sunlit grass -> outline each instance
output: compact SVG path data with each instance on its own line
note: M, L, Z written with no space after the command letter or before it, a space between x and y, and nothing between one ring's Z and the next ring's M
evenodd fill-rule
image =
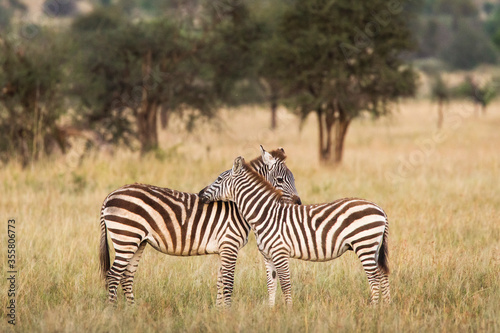
M321 167L317 161L316 124L314 117L308 118L299 132L299 120L280 110L280 128L274 132L268 130L269 116L267 110L248 108L237 111L225 111L221 114L222 124L201 124L193 135L187 135L173 118L171 130L161 134L163 153L139 159L136 153L117 151L113 155L92 152L82 160L60 156L37 164L25 170L14 164L5 166L0 174L1 207L5 230L8 217L17 220L17 264L18 270L17 331L66 332L86 331L93 332L115 331L254 332L405 331L500 331L500 195L499 104L493 105L486 116L476 117L469 111L472 106L464 102L450 105L442 132L436 133L435 106L425 101L410 101L402 104L392 117L375 121L368 119L356 120L349 129L343 165L337 168ZM126 183L143 182L195 193L209 183L222 171L230 168L235 157L242 154L247 160L257 156L259 143L270 149L283 145L289 157L287 163L294 173L298 190L305 203L328 202L340 197L357 196L376 202L386 210L390 224L390 259L393 302L389 306L369 307L369 286L358 259L351 252L329 263L312 263L294 260L291 264L294 304L292 310L285 307L279 293L276 309L268 310L264 266L253 236L238 258L232 309L223 312L215 308L217 256L180 258L163 255L148 247L138 269L135 286L136 306L128 307L121 296L116 309L106 303L106 291L98 271L99 211L103 199L112 190ZM4 282L0 285L1 315L0 331L11 329L6 320L7 286ZM6 232L1 232L2 272L6 275Z

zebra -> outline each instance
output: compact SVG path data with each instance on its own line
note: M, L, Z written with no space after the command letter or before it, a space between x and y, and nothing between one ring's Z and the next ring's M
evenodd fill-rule
M323 204L301 205L280 202L281 193L273 188L270 183L261 177L246 163L241 156L234 160L233 168L222 173L215 182L203 189L199 194L202 201L226 200L234 202L242 215L250 225L256 237L258 248L264 258L266 268L269 305L274 307L278 276L286 304L292 305L289 259L293 258L310 261L328 261L338 257L349 250L354 251L360 260L367 276L371 292L370 301L372 305L378 303L381 292L384 302L390 302L390 296L388 254L388 221L385 212L378 206L366 200L353 198L346 198Z
M217 280L217 306L230 306L235 267L238 251L247 243L250 228L233 203L223 202L201 203L198 195L155 186L135 183L131 185L126 185L110 193L103 202L100 217L101 238L100 243L100 268L108 290L108 299L112 304L116 301L118 285L121 285L128 303L134 304L133 283L138 264L145 248L148 243L155 249L166 254L178 256L187 256L217 254L221 257ZM261 155L265 157L265 162L259 157L250 162L251 168L268 179L283 194L282 201L300 203L300 198L295 188L293 175L284 163L286 156L282 148L267 153L261 146ZM111 266L107 233L109 233L115 252L114 262Z

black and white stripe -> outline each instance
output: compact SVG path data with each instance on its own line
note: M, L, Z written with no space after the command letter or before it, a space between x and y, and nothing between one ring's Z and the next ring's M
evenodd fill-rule
M212 184L200 192L200 196L203 201L228 200L235 202L242 215L249 223L256 236L258 248L265 258L270 306L274 304L278 276L287 303L292 304L289 265L289 258L293 258L311 261L327 261L337 258L350 249L354 251L360 259L367 276L371 291L371 303L378 303L381 292L385 301L390 301L388 254L388 223L386 214L380 207L366 200L351 198L340 199L330 203L313 205L299 205L280 202L281 194L253 170L240 157L235 160L233 169L224 173Z
M202 203L197 195L143 184L134 184L121 187L108 195L103 203L100 220L101 230L100 258L101 270L106 278L110 301L115 302L118 285L121 284L127 299L130 303L134 303L133 286L134 275L145 247L148 243L157 250L169 255L184 256L218 254L221 260L217 282L217 306L230 305L236 259L238 252L247 242L250 228L233 203L225 202ZM301 202L294 185L289 183L294 177L284 163L285 156L283 150L279 149L270 153L262 151L267 163L263 163L261 156L250 163L253 169L267 177L284 194L283 199L290 202ZM116 254L112 266L110 261L107 230ZM283 179L269 178L271 166L277 169L273 174L281 174Z

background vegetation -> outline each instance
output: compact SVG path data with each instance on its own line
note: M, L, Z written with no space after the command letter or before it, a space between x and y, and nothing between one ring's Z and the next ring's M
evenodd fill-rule
M385 0L377 0L361 6L350 1L313 0L305 2L249 2L234 0L177 2L131 1L102 2L86 13L78 13L76 1L44 1L43 14L51 18L50 23L28 23L19 18L5 21L1 40L3 50L0 54L1 119L3 144L0 148L0 158L4 161L16 160L25 166L58 149L64 153L72 136L86 136L92 145L101 147L105 144L118 145L140 150L142 154L159 151L158 127L167 128L170 114L185 113L187 130L192 130L196 119L201 116L212 117L220 107L269 102L271 111L271 128L276 128L276 109L280 103L288 106L292 112L303 118L313 111L318 117L319 157L324 163L337 164L341 162L345 137L351 120L366 112L376 117L389 113L388 102L415 93L416 73L400 56L414 47L409 24L416 13L416 6L392 5ZM9 2L3 6L14 14L26 12L27 8ZM64 22L61 17L71 17Z
M436 0L397 2L378 0L361 5L342 0L278 1L201 0L185 1L72 1L48 0L35 5L16 0L3 0L0 4L3 13L0 20L0 125L1 130L0 158L3 162L14 161L26 166L44 156L68 151L71 137L85 137L89 147L126 147L144 153L162 151L158 138L158 128L167 129L170 114L184 114L186 130L192 131L198 118L211 119L222 106L267 105L271 111L271 129L277 128L276 111L280 103L303 120L310 112L317 115L318 158L327 165L340 165L346 135L353 119L367 115L376 118L392 112L391 102L416 94L420 77L435 77L445 69L473 69L479 64L497 64L500 7L490 2ZM498 81L480 82L468 76L456 93L448 96L474 98L483 111L497 93ZM452 88L440 83L441 93Z
M18 260L17 327L6 324L7 283L0 283L0 331L72 332L77 331L288 331L500 331L500 237L498 184L500 165L498 150L500 117L498 110L500 5L486 0L370 1L369 5L343 0L280 1L46 0L0 0L0 208L4 220L16 218ZM225 312L214 308L217 257L174 258L147 249L137 272L136 307L109 307L98 269L99 209L106 194L125 183L142 182L195 193L229 167L236 156L256 157L259 143L269 149L284 146L303 203L317 203L350 196L367 198L381 205L389 214L392 304L385 307L368 307L368 284L358 260L349 254L329 263L292 262L294 307L287 310L281 301L274 310L267 309L264 265L252 237L238 259L233 307ZM6 248L2 253L1 272L7 272ZM0 233L0 244L7 244L7 233Z

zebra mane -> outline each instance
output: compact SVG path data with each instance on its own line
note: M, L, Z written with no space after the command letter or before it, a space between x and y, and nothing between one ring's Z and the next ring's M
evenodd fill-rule
M283 149L282 148L278 148L278 149L270 151L269 153L275 158L281 161L285 161L287 157ZM263 164L262 156L260 156L255 158L249 162L248 163L252 168L256 169Z
M256 171L255 170L250 163L254 162L252 161L249 163L245 162L243 164L243 168L247 171L249 178L258 182L258 183L263 185L266 190L272 193L276 200L281 201L282 201L282 198L283 194L282 190L277 189L263 177Z
M281 161L285 161L287 157L283 148L278 148L278 149L270 151L270 154L274 157L280 160Z

